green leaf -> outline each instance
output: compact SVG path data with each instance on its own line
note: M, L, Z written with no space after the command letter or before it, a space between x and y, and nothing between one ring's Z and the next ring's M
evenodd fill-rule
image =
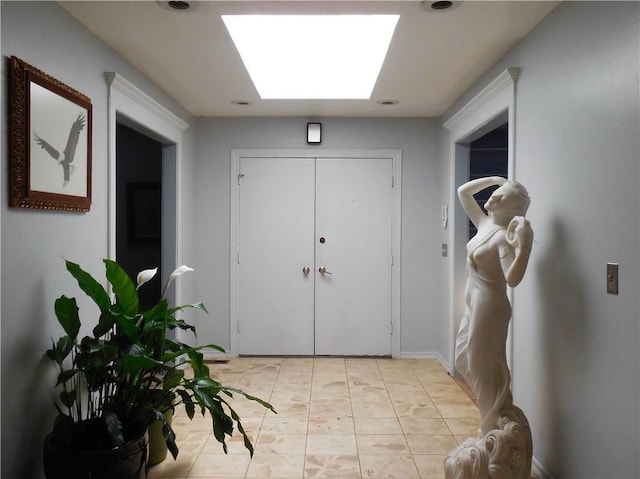
M81 341L80 345L81 351L91 354L95 353L101 350L104 344L98 340L94 338L89 336L85 336Z
M249 451L251 457L253 457L254 451L254 447L246 433L243 427L239 418L233 409L229 406L230 411L237 424L238 430L242 435L244 440L244 445Z
M198 403L205 408L209 410L215 408L215 401L210 393L194 384L193 387L194 396Z
M56 385L57 386L67 382L68 381L80 371L76 369L70 369L68 370L64 370L59 373Z
M67 408L71 408L74 403L75 403L77 395L75 389L68 391L62 391L60 394L60 399L63 405L67 407Z
M214 436L222 445L225 453L227 453L227 446L225 440L225 435L231 436L233 432L233 421L224 411L222 407L217 403L215 406L209 409L210 414L212 419Z
M231 387L223 386L222 388L223 392L228 392L226 391L234 392L243 396L247 399L253 401L257 402L266 408L277 414L277 412L271 404L257 397L251 395L243 391L243 390Z
M207 313L208 313L208 311L205 306L202 302L197 302L199 303L194 303L185 305L177 306L168 311L172 315L179 311L183 310L184 309L193 308L201 310Z
M88 296L92 298L101 311L105 311L110 307L111 302L109 297L103 286L99 283L88 273L77 264L66 260L66 267L67 269L77 281L80 287Z
M205 348L207 348L214 349L218 351L226 354L226 350L222 347L215 344L208 344L200 347Z
M189 324L181 319L177 319L173 317L170 317L166 324L167 329L172 330L177 328L185 331L189 330L193 332L194 336L196 335L196 331L195 327Z
M78 307L75 298L69 298L63 295L55 301L54 307L56 316L59 322L70 339L74 340L77 336L81 325L78 313Z
M172 369L162 380L162 386L164 390L172 389L178 386L181 382L184 375L184 371L180 369Z
M228 453L227 445L225 441L225 437L224 430L225 428L222 420L216 419L215 418L212 420L213 424L213 430L215 439L222 444L224 453Z
M192 380L193 384L197 387L202 389L209 388L215 388L219 389L220 387L220 383L209 377L197 377Z
M70 337L65 335L59 339L56 345L56 349L57 349L61 358L64 359L69 355L76 343Z
M240 418L234 409L225 401L224 401L230 412L232 419L236 422L238 430L243 437L244 445L248 449L250 453L250 457L253 457L254 452L254 448L241 422Z
M173 435L169 437L165 437L166 444L168 449L171 453L174 460L176 460L178 455L179 450L175 441L175 434ZM163 434L165 431L165 427L163 424ZM172 434L173 434L173 431L171 430Z
M128 316L135 316L138 312L139 300L135 285L129 276L119 264L114 261L105 258L103 261L106 267L106 275L108 280L111 284L115 295L124 312Z
M202 346L194 347L190 347L182 343L170 340L166 340L166 346L170 346L172 352L163 354L162 360L166 362L171 361L185 354L190 358L189 361L195 369L204 364L203 359L203 355L198 351L204 347ZM179 345L179 349L175 347Z
M171 453L175 461L177 457L179 450L175 441L175 434L172 429L171 425L166 419L163 413L157 410L154 410L154 415L157 421L160 421L162 425L162 431L164 439L168 449Z
M168 312L168 303L166 298L163 298L149 310L143 313L143 317L148 320L152 320L154 319L159 320L163 319L167 316Z
M109 310L101 312L98 324L93 330L93 334L95 338L99 338L103 336L107 333L111 331L115 323L115 319Z
M140 355L128 355L123 358L123 363L124 371L129 374L137 372L143 370L151 370L162 366L162 363L146 356Z
M180 396L185 408L185 411L190 420L192 420L195 414L195 407L192 399L188 392L184 390L180 389L176 391Z
M122 333L131 341L136 342L140 336L141 332L134 320L134 318L123 314L114 314L113 316Z
M209 370L207 366L204 362L204 358L203 354L197 351L202 348L192 348L186 351L188 357L188 361L192 368L195 376L209 376Z
M226 453L225 435L231 436L233 432L233 420L227 415L219 402L215 402L211 408L208 408L212 418L214 435L218 441L222 443Z
M52 348L46 351L47 356L52 360L56 362L60 366L62 366L63 361L69 354L75 345L75 341L70 339L69 336L65 335L58 339L58 342L52 346Z

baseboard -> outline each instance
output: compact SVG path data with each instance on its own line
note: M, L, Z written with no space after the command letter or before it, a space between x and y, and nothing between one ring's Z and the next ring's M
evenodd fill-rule
M237 357L237 355L230 354L229 352L222 352L213 348L203 348L201 351L203 354L205 361L210 362L215 362L228 361L230 358Z
M204 362L215 363L219 363L228 362L230 358L237 357L237 356L226 353L221 352L212 348L203 348L201 351L203 355ZM187 356L183 355L176 359L176 366L180 368L184 369L188 363L187 362Z
M399 358L402 359L431 359L436 360L449 372L450 365L439 352L401 352ZM226 354L212 348L203 348L202 352L206 361L213 361L226 360L239 357L238 355L230 351L226 351Z
M449 369L449 365L448 363L439 352L400 352L400 359L433 359L439 361L442 366L448 371Z

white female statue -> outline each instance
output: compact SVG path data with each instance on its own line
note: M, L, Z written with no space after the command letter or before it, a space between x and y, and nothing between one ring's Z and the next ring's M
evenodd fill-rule
M516 287L524 276L532 247L533 233L528 220L524 218L530 202L527 190L520 183L495 176L476 179L463 184L458 190L459 199L470 220L477 228L477 233L467 244L467 267L466 310L457 335L455 364L475 393L480 413L482 437L474 441L473 448L482 447L489 433L503 426L507 416L521 415L530 442L530 432L524 416L513 404L510 386L510 374L506 359L506 342L511 312L511 307L507 294L507 286ZM485 204L486 214L478 204L473 195L493 185L499 185ZM484 477L456 473L454 477ZM530 465L530 452L521 451L529 456ZM495 445L489 448L495 452Z

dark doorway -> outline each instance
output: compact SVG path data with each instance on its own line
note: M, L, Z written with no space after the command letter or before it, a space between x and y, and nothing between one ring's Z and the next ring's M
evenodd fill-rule
M469 174L470 180L482 177L491 176L501 176L506 178L508 174L508 123L504 123L486 134L470 143L469 160ZM484 205L492 193L498 187L491 187L480 192L474 196L480 206L484 209ZM475 227L469 220L469 227L468 238L473 237L477 232Z
M161 296L162 224L162 144L122 124L118 124L116 134L116 259L132 278L135 282L137 274L144 269L159 268L156 276L139 290L140 306L141 310L145 310L157 303Z

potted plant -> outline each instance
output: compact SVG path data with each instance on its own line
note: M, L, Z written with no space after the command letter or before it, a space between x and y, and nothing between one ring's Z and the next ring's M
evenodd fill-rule
M105 258L106 278L112 291L113 298L101 284L77 264L66 260L66 268L76 280L81 290L93 300L98 308L91 334L80 338L81 320L75 298L62 295L55 303L55 314L65 334L54 343L46 354L60 369L56 385L59 389L56 405L59 414L44 444L44 469L47 478L100 478L139 479L146 477L147 461L147 428L156 421L161 421L164 439L175 460L178 454L175 433L162 413L181 404L191 420L198 411L211 417L214 436L227 453L226 440L237 427L251 456L254 450L237 414L227 400L237 394L273 410L270 404L241 390L223 385L211 378L201 350L208 347L223 352L223 348L216 345L191 346L168 335L168 331L179 330L195 332L195 328L178 317L180 311L189 308L207 311L202 303L170 307L164 293L175 278L192 269L185 266L176 269L167 280L161 299L147 311L139 311L138 289L155 275L158 270L145 270L137 276L137 286L119 264Z

